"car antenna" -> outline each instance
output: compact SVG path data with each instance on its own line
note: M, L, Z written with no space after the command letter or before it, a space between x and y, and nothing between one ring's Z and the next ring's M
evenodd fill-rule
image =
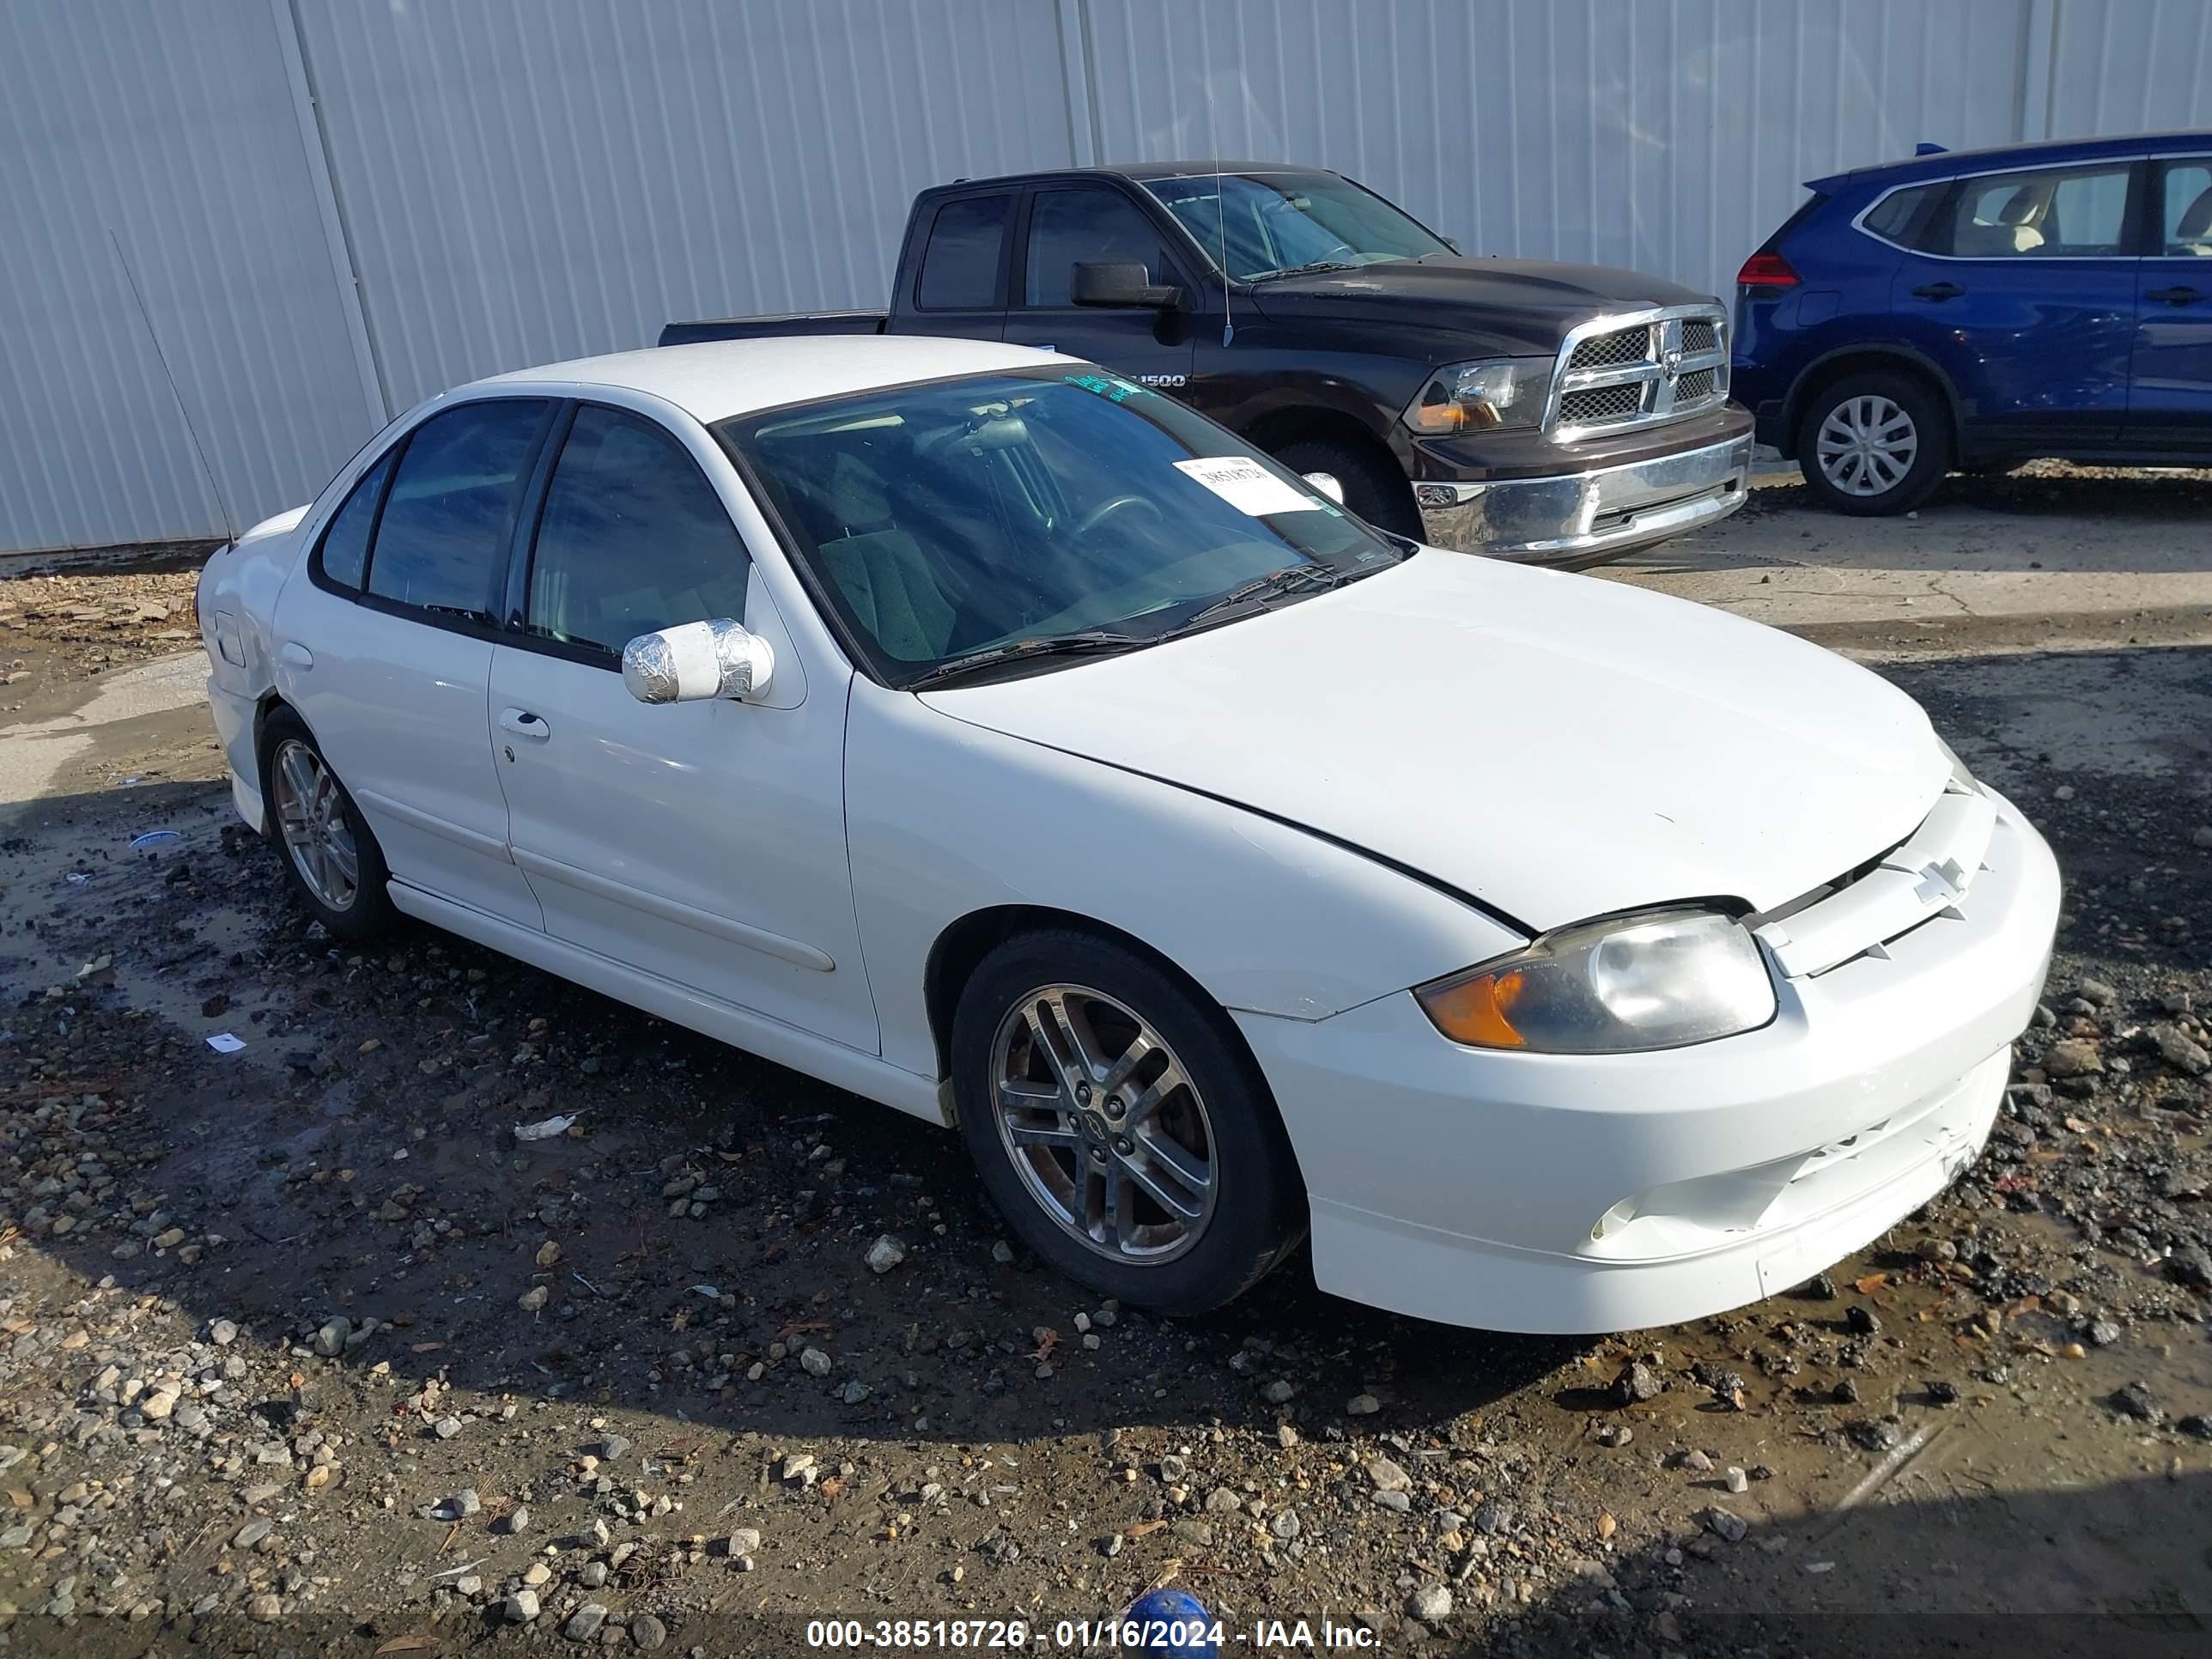
M1217 227L1220 272L1224 284L1223 349L1228 348L1233 338L1233 325L1231 313L1231 283L1226 252L1226 203L1224 192L1216 89L1211 77L1207 83L1209 129L1213 140L1213 168L1216 187Z
M235 546L239 538L236 525L225 494L211 465L163 350L139 286L112 225L107 227L118 262L143 321L155 352L202 470L215 496L230 546Z

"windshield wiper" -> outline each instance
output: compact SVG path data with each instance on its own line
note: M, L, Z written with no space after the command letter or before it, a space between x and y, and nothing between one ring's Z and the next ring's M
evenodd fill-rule
M1358 269L1357 264L1342 261L1320 260L1291 267L1259 273L1247 280L1255 283L1304 275Z
M934 666L906 684L903 690L918 690L1003 664L1048 656L1097 654L1127 650L1154 642L1151 639L1104 630L1086 630L1067 635L1027 639L986 648Z
M1309 590L1327 591L1351 579L1352 573L1325 565L1307 564L1283 568L1253 580L1204 605L1159 637L1172 638L1213 621L1227 612L1267 599Z

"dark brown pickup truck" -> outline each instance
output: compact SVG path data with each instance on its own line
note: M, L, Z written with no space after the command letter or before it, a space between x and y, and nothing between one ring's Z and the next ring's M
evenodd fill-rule
M1723 517L1742 503L1752 447L1750 416L1728 402L1728 314L1717 301L1653 278L1606 268L1468 257L1380 196L1336 173L1272 163L1159 163L962 181L922 192L912 210L890 311L826 312L669 324L660 343L775 335L890 331L1000 339L1054 349L1176 395L1300 471L1334 474L1352 508L1383 527L1446 547L1564 567L1595 563Z

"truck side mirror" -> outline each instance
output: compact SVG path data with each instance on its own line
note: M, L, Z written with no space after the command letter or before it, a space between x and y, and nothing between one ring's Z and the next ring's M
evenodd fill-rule
M1079 306L1159 308L1178 305L1182 298L1181 288L1171 284L1152 284L1146 265L1133 262L1078 262L1073 264L1071 298Z

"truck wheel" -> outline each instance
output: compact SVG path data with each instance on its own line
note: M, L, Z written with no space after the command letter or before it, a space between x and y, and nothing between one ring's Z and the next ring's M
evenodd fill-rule
M1423 536L1421 522L1407 477L1388 457L1378 458L1358 447L1335 440L1311 439L1291 442L1274 452L1276 459L1299 473L1328 472L1344 486L1345 505L1350 511L1379 528L1418 540Z
M387 929L398 917L386 890L387 871L379 844L303 722L289 710L280 708L268 719L261 738L264 798L294 890L332 936L349 940L367 939Z
M1056 929L1015 936L983 959L963 991L955 1018L951 1055L960 1131L992 1201L1034 1253L1068 1277L1108 1296L1171 1316L1196 1316L1230 1302L1274 1266L1305 1231L1305 1188L1265 1083L1221 1015L1155 964L1116 943L1082 932Z
M1808 400L1797 428L1796 453L1809 491L1824 507L1854 516L1890 516L1917 507L1931 494L1950 468L1951 442L1948 417L1937 396L1918 380L1895 372L1876 370L1844 376Z

